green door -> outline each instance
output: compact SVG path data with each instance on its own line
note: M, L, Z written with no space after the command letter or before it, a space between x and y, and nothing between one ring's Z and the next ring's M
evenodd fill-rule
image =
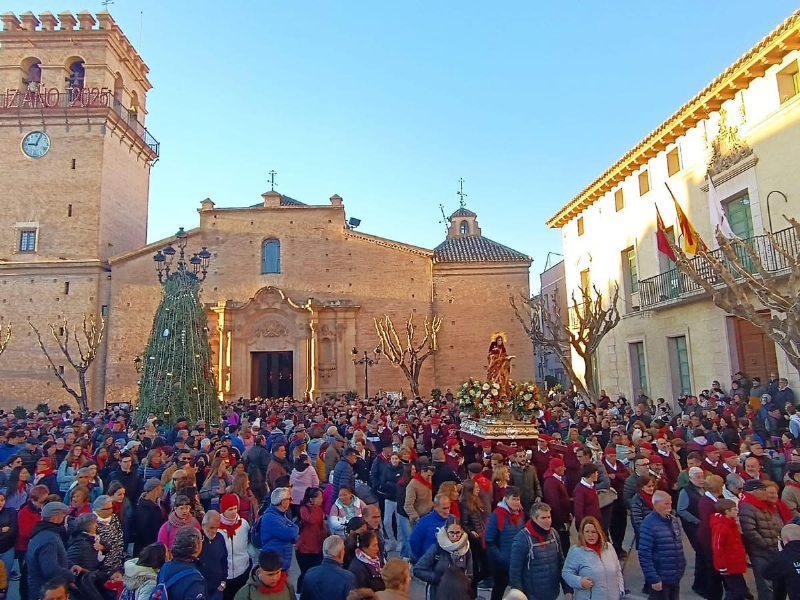
M743 240L751 240L754 235L754 231L752 221L749 195L745 194L728 202L724 205L727 218L734 235ZM742 248L737 248L737 253L744 267L751 273L757 271L750 258Z

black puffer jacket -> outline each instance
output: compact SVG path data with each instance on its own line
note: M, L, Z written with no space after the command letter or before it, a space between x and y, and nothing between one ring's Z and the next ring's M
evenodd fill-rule
M395 467L390 462L379 471L381 476L378 482L378 491L384 494L386 498L394 501L397 496L398 486L398 482L402 476L403 465L399 464ZM376 459L376 464L381 459Z
M102 566L98 558L98 552L94 547L95 541L94 537L84 531L76 531L70 537L67 549L67 558L70 565L77 565L91 572L97 571Z
M12 509L7 507L0 510L0 553L4 553L14 546L18 533L18 528L17 513ZM3 527L9 527L8 531L2 532Z

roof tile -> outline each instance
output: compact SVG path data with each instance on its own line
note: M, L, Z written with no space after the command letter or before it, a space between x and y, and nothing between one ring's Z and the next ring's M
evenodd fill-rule
M522 253L482 236L470 235L466 235L449 238L434 249L434 262L531 262L532 258Z

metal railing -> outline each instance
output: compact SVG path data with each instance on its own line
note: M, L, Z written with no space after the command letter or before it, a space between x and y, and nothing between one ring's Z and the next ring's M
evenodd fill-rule
M639 281L641 309L651 308L663 303L694 295L703 291L702 287L676 268ZM767 235L752 236L743 241L761 262L766 272L775 273L790 269L793 263L775 248L776 245L791 256L797 256L800 252L800 242L793 227L789 227L773 234L774 243ZM715 285L722 282L705 258L695 257L690 261L698 272L709 282ZM754 261L743 248L737 247L736 251L742 266L750 273L756 273L757 269ZM737 267L717 248L710 253L733 272L737 272Z
M106 108L111 110L119 116L154 154L157 159L160 151L160 144L139 120L136 111L127 108L106 88L70 88L65 91L61 91L56 88L42 89L37 91L17 90L8 90L4 93L0 92L0 115L12 111L18 114L25 112L34 112L44 115L50 112L62 111L75 112L89 109Z

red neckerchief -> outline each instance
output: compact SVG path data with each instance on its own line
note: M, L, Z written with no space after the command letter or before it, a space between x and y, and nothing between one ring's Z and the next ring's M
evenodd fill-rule
M497 526L499 531L502 531L505 521L503 513L508 516L509 524L516 526L525 519L524 511L521 510L514 513L503 507L498 505L495 509L495 512L498 512L498 521Z
M601 556L602 550L600 541L599 541L595 544L590 544L587 542L585 543L585 547L596 552L598 556Z
M653 509L653 496L652 494L648 494L642 490L642 491L638 492L649 508Z
M258 588L259 593L266 595L276 593L282 591L287 581L288 575L286 571L282 571L281 575L278 581L275 586L269 587L262 584L259 585Z
M790 487L799 488L800 490L800 483L793 481L789 480L791 481L785 481L786 486Z
M112 502L113 510L114 514L121 515L123 510L123 503L121 502Z
M776 511L776 506L765 501L761 500L749 492L745 492L742 496L740 503L750 504L754 506L760 510L774 512Z
M242 525L243 521L241 518L237 518L237 521L234 523L229 525L220 520L220 529L224 531L227 535L229 539L233 539L234 535L238 528Z
M774 505L780 517L784 524L788 524L793 518L792 512L788 505L783 501L779 499Z
M52 475L55 473L53 469L52 468L48 468L35 474L36 476L43 477L48 475Z
M525 527L529 534L537 540L539 544L543 544L546 542L546 538L539 533L533 525L533 521L528 521Z
M432 490L433 486L431 481L428 481L423 478L421 473L416 473L413 479L424 485L430 489Z

